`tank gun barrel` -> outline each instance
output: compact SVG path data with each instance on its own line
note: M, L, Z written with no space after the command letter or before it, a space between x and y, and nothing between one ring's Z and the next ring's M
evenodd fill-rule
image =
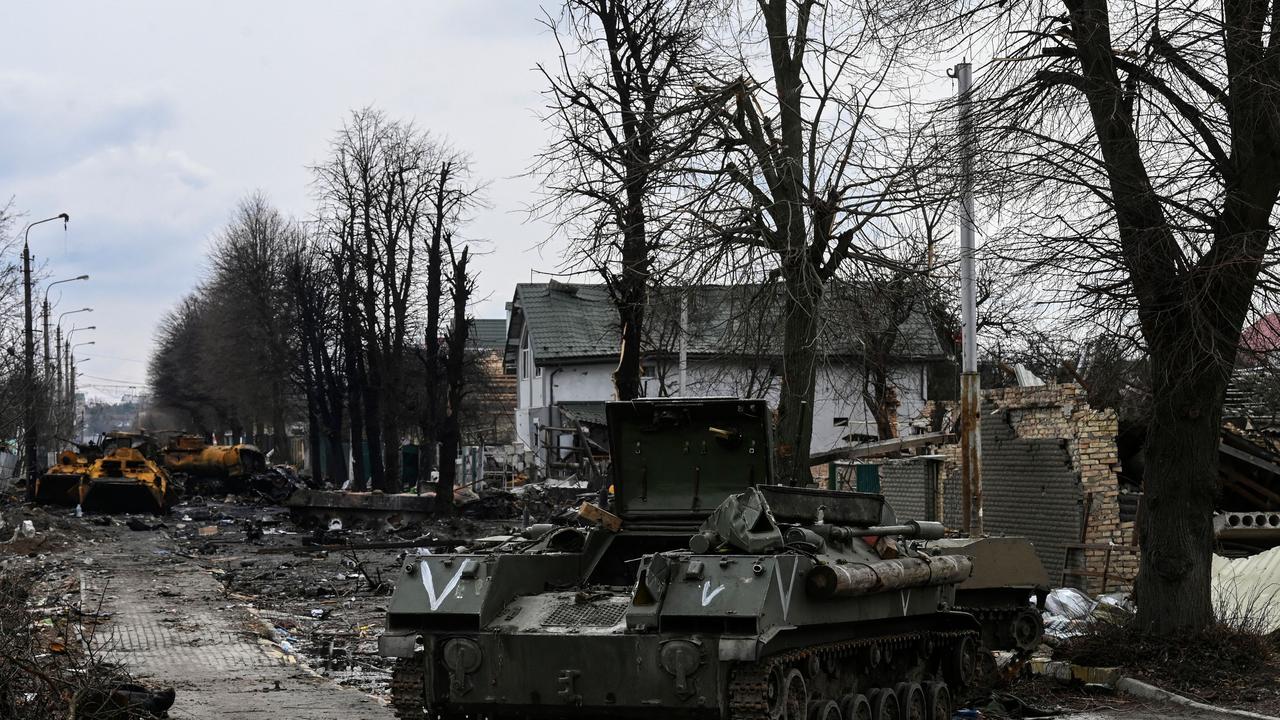
M862 535L887 536L901 536L914 539L931 540L943 539L945 532L943 523L932 521L918 521L912 520L904 523L895 525L873 526L857 531Z

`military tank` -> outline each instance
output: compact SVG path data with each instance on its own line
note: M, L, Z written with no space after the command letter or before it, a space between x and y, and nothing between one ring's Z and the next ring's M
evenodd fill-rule
M680 717L737 720L886 720L951 717L952 691L973 681L982 628L971 614L954 611L955 589L973 570L968 556L934 554L927 543L943 535L939 523L897 521L880 495L774 486L768 409L763 401L680 399L611 403L607 406L614 494L608 510L585 504L580 514L597 522L595 527L534 527L485 549L444 555L408 555L388 609L386 630L379 640L380 654L397 659L392 685L394 710L401 719L458 718Z

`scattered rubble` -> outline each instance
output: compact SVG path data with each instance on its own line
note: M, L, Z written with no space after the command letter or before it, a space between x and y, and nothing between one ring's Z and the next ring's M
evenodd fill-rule
M0 716L9 720L43 720L56 717L71 717L83 720L129 720L135 718L164 718L176 699L175 689L147 687L135 681L125 669L112 663L104 652L110 641L97 636L99 625L110 618L101 612L100 599L86 596L71 560L33 552L24 557L6 556L0 569L0 660ZM33 520L23 520L24 525L34 527Z

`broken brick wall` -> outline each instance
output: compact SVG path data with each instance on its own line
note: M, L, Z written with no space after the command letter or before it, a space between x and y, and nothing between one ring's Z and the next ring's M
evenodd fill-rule
M1110 551L1095 549L1084 550L1084 569L1096 573L1108 572L1107 587L1102 587L1102 577L1080 578L1082 586L1091 592L1127 589L1137 570L1138 553L1130 551L1134 536L1133 522L1121 522L1119 500L1119 460L1117 452L1118 418L1113 409L1094 409L1088 404L1085 389L1076 383L1028 387L993 389L984 393L984 399L1003 413L1018 437L1064 439L1080 484L1080 499L1084 524L1083 542L1092 545L1114 545L1119 547Z

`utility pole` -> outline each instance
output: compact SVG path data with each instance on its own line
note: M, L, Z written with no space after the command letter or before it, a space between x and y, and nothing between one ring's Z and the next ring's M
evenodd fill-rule
M691 290L685 289L681 294L680 300L679 355L679 396L684 397L688 396L687 387L687 360L688 338L688 295Z
M983 516L980 417L981 391L977 363L977 324L975 255L974 156L976 142L971 105L971 65L965 61L956 65L953 73L958 85L958 115L960 154L960 270L963 328L962 340L961 407L960 411L962 462L962 494L963 498L962 529L972 537L981 537L984 532Z
M38 461L38 432L36 427L35 408L36 387L34 369L34 353L31 265L31 256L29 248L29 230L36 225L60 219L64 222L64 228L70 217L65 213L31 223L24 229L23 262L24 317L24 378L23 378L25 467L27 478L27 493L29 498L34 493Z

